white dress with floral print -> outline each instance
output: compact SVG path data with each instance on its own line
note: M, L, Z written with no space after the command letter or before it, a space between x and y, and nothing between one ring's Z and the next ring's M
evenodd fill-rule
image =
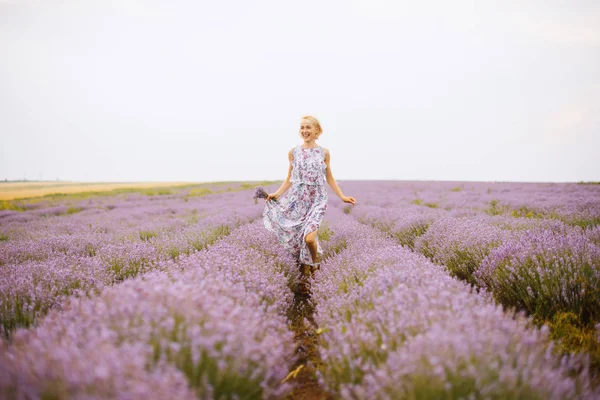
M284 247L288 249L300 263L314 265L308 246L305 241L306 235L317 230L320 226L327 207L328 196L325 185L326 181L326 165L324 159L324 151L320 146L315 148L304 148L299 144L293 150L291 186L287 197L282 197L275 201L268 201L263 212L264 225L267 229L275 234ZM317 237L317 252L322 256L322 250Z

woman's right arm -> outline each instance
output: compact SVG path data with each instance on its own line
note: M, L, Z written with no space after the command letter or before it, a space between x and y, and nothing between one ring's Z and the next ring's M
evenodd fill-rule
M275 193L269 194L267 198L265 200L267 201L271 199L275 199L275 200L287 191L291 185L292 168L293 154L292 155L293 149L291 149L288 153L289 167L287 176L284 181L280 187Z

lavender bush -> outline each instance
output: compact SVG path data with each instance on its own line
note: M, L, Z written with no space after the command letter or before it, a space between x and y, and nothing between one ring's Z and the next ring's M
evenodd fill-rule
M43 218L16 225L10 221L0 220L0 226L10 239L0 243L0 330L5 336L17 327L31 325L53 307L59 307L70 295L85 295L101 290L106 286L160 268L163 261L202 250L219 240L241 225L249 223L261 215L260 211L245 205L245 196L231 195L228 202L213 204L214 200L205 197L203 201L182 203L176 199L147 205L149 201L145 196L141 205L126 199L115 202L119 207L111 210L97 210L101 214L91 214L87 211L65 216ZM132 209L127 203L135 205Z
M514 236L513 232L499 228L489 223L489 218L483 216L475 218L454 218L450 217L437 219L429 228L426 233L419 237L415 243L415 250L421 253L436 263L445 265L451 274L470 283L476 283L473 275L484 258L489 254L490 250L507 241L512 240Z
M560 311L572 311L585 323L600 320L600 248L589 240L581 228L566 233L547 230L532 230L524 232L518 241L513 241L503 244L493 251L484 259L480 268L475 274L479 284L487 287L502 304L517 307L542 318L548 318Z
M553 354L547 328L535 329L528 318L504 312L485 292L477 294L464 284L449 277L443 268L432 264L422 257L392 243L362 226L346 222L331 225L336 235L347 236L348 247L335 257L326 260L313 286L319 326L322 330L322 356L321 383L342 398L394 399L399 398L467 398L471 397L512 398L593 398L600 393L592 388L585 371L575 380L571 373L587 368L585 358L560 358Z
M435 212L428 208L411 207L397 208L392 209L366 205L352 214L360 222L371 225L381 230L397 240L401 245L405 245L414 250L415 240L421 235L425 233L432 222L440 216L441 212Z
M145 385L147 379L161 371L171 371L163 381L162 391L184 394L192 390L199 398L218 398L222 397L257 398L283 395L290 387L280 383L292 358L292 334L287 329L285 309L291 300L287 273L293 271L293 261L258 224L241 228L210 248L175 261L165 261L158 272L152 272L104 290L100 295L87 299L70 298L60 314L53 310L36 329L15 331L11 346L4 345L4 360L12 360L8 373L12 378L5 381L2 389L22 393L31 392L39 396L77 396L87 393L106 398L128 394L131 386ZM102 373L98 377L81 368L91 360ZM129 373L123 374L121 368L113 369L114 364L132 365L127 360L138 360ZM182 376L188 382L181 387Z

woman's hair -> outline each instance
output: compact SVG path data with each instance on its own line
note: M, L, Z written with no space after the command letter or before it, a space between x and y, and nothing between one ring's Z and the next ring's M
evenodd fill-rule
M310 121L314 124L318 131L316 137L319 138L323 131L319 121L314 117L312 116L303 116L302 119L303 120L305 119Z

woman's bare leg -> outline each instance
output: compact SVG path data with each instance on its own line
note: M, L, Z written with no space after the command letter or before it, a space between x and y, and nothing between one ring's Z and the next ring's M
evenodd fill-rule
M317 231L313 231L305 236L305 241L307 244L312 257L313 264L316 263L317 259L317 249L318 251L317 244Z

